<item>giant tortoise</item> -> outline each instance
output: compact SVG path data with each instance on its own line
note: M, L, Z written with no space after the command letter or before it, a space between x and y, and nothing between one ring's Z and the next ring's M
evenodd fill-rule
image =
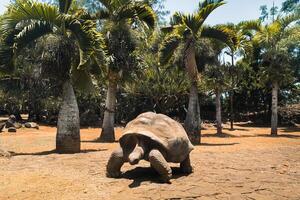
M176 163L180 163L180 168L183 173L192 173L192 167L190 163L190 158L189 154L193 150L193 146L188 138L184 129L179 123L165 115L151 112L147 112L142 114L127 124L120 139L119 138L120 147L112 153L107 164L107 176L115 178L119 177L121 174L121 168L124 163L128 162L132 165L137 164L142 159L149 161L151 165L160 175L163 182L169 182L172 175L172 172L168 162Z

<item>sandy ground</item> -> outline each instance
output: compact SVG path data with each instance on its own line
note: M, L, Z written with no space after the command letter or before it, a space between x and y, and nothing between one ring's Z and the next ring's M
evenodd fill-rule
M188 176L184 176L178 172L178 165L172 163L173 173L172 184L162 184L158 182L157 174L149 167L149 163L142 161L136 166L124 165L122 169L124 173L120 179L106 178L105 173L106 163L111 152L118 144L107 144L92 142L99 136L100 130L94 128L82 129L82 153L70 155L59 155L54 152L56 128L42 126L39 130L21 129L16 133L0 133L0 145L15 154L12 158L0 158L0 200L9 199L13 200L26 199L30 200L41 199L53 200L82 199L94 200L105 199L235 199L285 199L300 200L300 129L280 128L280 137L275 138L267 136L269 129L248 127L240 123L233 132L225 129L225 137L214 137L215 128L207 125L203 132L202 145L196 147L191 154L191 158L194 169L194 173ZM116 129L119 138L121 128Z

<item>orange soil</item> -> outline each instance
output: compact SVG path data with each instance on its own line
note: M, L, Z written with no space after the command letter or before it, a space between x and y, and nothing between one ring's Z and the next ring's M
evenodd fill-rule
M188 176L184 176L178 172L178 164L172 164L173 172L172 184L160 184L154 171L149 168L149 163L142 161L136 166L124 165L122 169L123 175L121 179L113 179L105 177L105 166L110 154L118 145L117 143L107 144L92 142L99 136L100 130L95 128L82 129L82 153L70 155L62 155L54 153L55 143L55 136L56 128L41 126L39 130L22 128L16 133L0 133L0 146L9 151L13 152L14 156L8 159L0 156L0 200L13 199L11 200L25 199L32 200L37 199L58 200L75 199L167 199L288 199L300 200L300 128L280 128L280 137L273 138L268 136L269 128L248 127L244 124L238 124L235 131L224 130L224 137L214 137L215 128L209 125L205 126L206 130L202 130L202 145L196 147L191 154L191 158L194 169L194 173ZM123 128L116 128L117 138Z

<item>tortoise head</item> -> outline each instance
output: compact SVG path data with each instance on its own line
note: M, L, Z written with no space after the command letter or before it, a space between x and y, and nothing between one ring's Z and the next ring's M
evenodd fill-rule
M132 165L138 164L138 162L142 159L143 159L146 149L145 148L144 141L140 138L136 136L135 136L131 138L133 139L131 140L134 140L135 145L133 149L129 154L128 159L129 163Z

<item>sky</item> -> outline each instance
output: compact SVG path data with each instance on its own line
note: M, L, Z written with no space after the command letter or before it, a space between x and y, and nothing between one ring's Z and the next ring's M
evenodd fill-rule
M284 0L225 0L226 4L216 9L207 19L206 23L212 25L230 22L237 23L244 20L258 19L260 15L260 11L259 9L261 5L267 5L270 9L272 6L274 1L275 6L281 7L281 5ZM176 11L188 12L189 13L194 11L197 7L199 0L166 0L166 9L170 11L170 15Z
M274 1L275 5L280 7L283 0L226 0L227 4L222 6L218 8L209 16L207 20L207 24L213 25L217 24L230 22L237 23L244 20L257 19L260 15L259 7L262 5L268 5L269 9L271 7ZM199 0L166 0L166 6L165 4L166 10L170 10L170 14L172 14L176 11L187 12L194 12L197 7ZM5 7L9 2L9 0L0 0L0 14L4 13Z

